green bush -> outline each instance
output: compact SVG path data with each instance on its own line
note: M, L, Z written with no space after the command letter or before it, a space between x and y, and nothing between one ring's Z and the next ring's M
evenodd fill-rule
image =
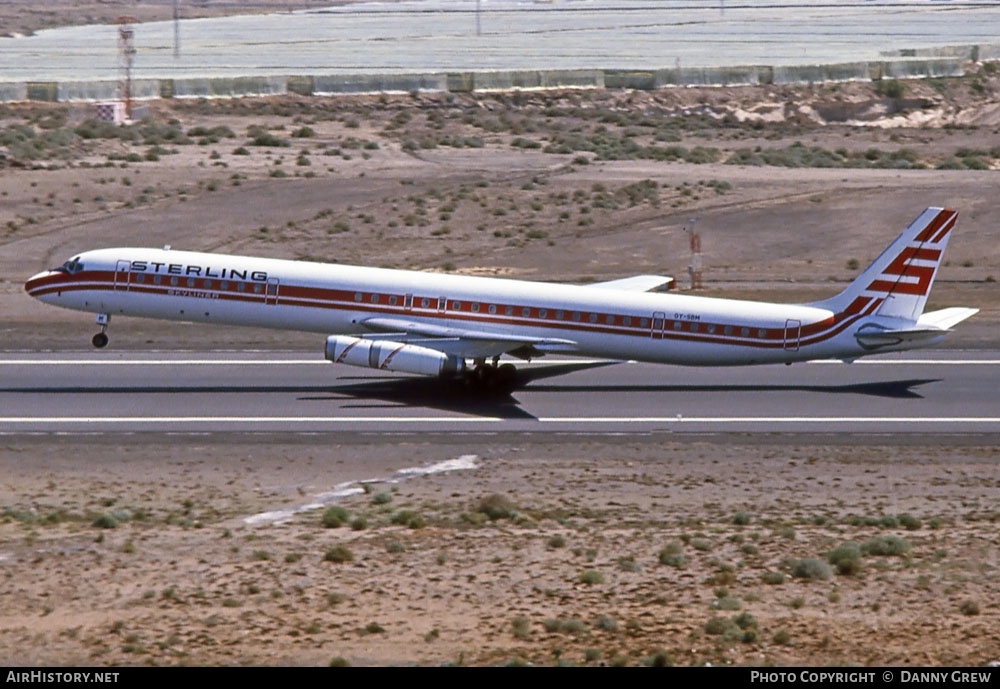
M670 542L659 551L658 558L661 564L678 568L684 567L687 563L688 559L682 552L682 547L680 543L674 542Z
M343 563L353 561L354 556L350 549L344 545L337 545L327 550L324 556L324 561L336 563Z
M322 514L322 523L325 528L338 528L342 526L348 521L349 517L347 510L339 506L331 506Z
M477 505L475 511L484 514L490 519L495 521L501 519L514 517L516 514L516 505L509 499L504 496L496 494L492 494L481 499Z
M250 145L260 147L286 147L290 146L289 141L276 136L267 132L263 132L254 136L247 144Z
M905 92L905 85L901 82L895 79L877 81L876 91L881 95L891 98L899 98L903 96Z
M391 519L391 523L397 525L407 526L413 529L417 529L426 526L426 520L419 514L411 510L399 510L392 515Z
M828 580L832 575L832 571L828 564L818 559L809 558L790 561L792 577L810 580Z
M838 574L847 575L852 575L858 573L862 567L861 559L862 555L860 547L854 543L846 543L827 553L827 561L837 569Z
M881 535L873 538L861 545L861 549L866 555L887 556L901 556L910 551L910 545L906 540L896 535Z
M708 620L704 626L705 632L711 635L726 635L739 634L740 629L734 621L728 618L716 616Z
M101 514L94 518L91 525L103 529L113 529L118 527L119 521L109 514Z

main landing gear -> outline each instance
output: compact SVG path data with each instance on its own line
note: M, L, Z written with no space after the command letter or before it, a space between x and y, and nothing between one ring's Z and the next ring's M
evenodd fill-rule
M107 314L97 314L95 320L101 327L101 331L93 336L92 341L93 346L97 348L103 348L108 344L109 338L106 333L110 320L110 316Z
M495 358L492 364L488 364L483 361L477 361L475 368L465 373L464 381L468 388L485 391L509 392L516 382L517 374L515 366L508 363L500 366Z

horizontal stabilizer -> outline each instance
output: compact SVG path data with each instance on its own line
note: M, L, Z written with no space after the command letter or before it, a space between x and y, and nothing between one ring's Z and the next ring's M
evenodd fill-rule
M668 276L650 275L637 275L631 277L586 285L593 288L637 292L649 292L666 291L674 288L674 278Z
M895 330L884 330L875 328L860 331L854 335L861 346L870 349L892 346L903 345L919 346L923 344L932 344L926 341L942 337L950 331L946 329L932 328L915 328Z
M922 314L918 320L916 326L924 328L936 328L944 330L949 329L979 312L980 309L964 307L952 307Z

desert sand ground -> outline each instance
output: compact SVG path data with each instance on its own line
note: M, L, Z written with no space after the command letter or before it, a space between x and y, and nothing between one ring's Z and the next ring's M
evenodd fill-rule
M248 439L152 436L138 438L6 439L1 450L3 505L0 657L8 664L327 664L339 657L353 664L501 664L518 660L539 664L824 664L981 665L998 659L996 447L902 445L706 442L640 438L543 441L514 437L377 442L271 436ZM304 512L284 523L246 524L246 516L303 506L339 484L380 478L339 503L348 512L343 526L326 528L322 509ZM475 468L402 480L394 472L471 455ZM825 554L849 542L861 547L839 575Z
M269 436L150 436L0 439L0 659L26 664L329 664L568 662L579 664L981 664L997 660L997 448L988 440L795 439L687 441L662 437L549 439L517 435L490 440ZM582 91L451 96L439 94L153 103L152 120L122 131L94 125L80 106L5 106L0 113L6 167L0 173L0 349L61 351L88 348L93 316L44 308L22 293L23 279L86 248L133 244L578 282L657 271L685 278L691 218L702 236L707 294L802 301L838 292L927 205L953 206L963 213L928 307L967 305L983 309L950 338L952 347L995 348L998 320L1000 126L996 72L986 66L970 78L906 83L902 95L860 84L789 88L668 90L654 93ZM133 349L268 348L320 352L315 335L195 328L124 319L112 324L112 346ZM377 478L364 492L342 499L347 525L327 529L320 509L303 512L284 523L243 521L255 514L307 504L342 483ZM397 470L466 456L477 467L391 483ZM827 554L848 541L839 568Z

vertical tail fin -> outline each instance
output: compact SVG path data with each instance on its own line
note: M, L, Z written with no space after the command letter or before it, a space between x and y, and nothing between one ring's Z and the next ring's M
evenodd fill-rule
M949 239L950 232L955 227L958 212L930 206L842 293L830 299L814 304L838 312L873 312L878 315L903 319L915 322L921 315Z

